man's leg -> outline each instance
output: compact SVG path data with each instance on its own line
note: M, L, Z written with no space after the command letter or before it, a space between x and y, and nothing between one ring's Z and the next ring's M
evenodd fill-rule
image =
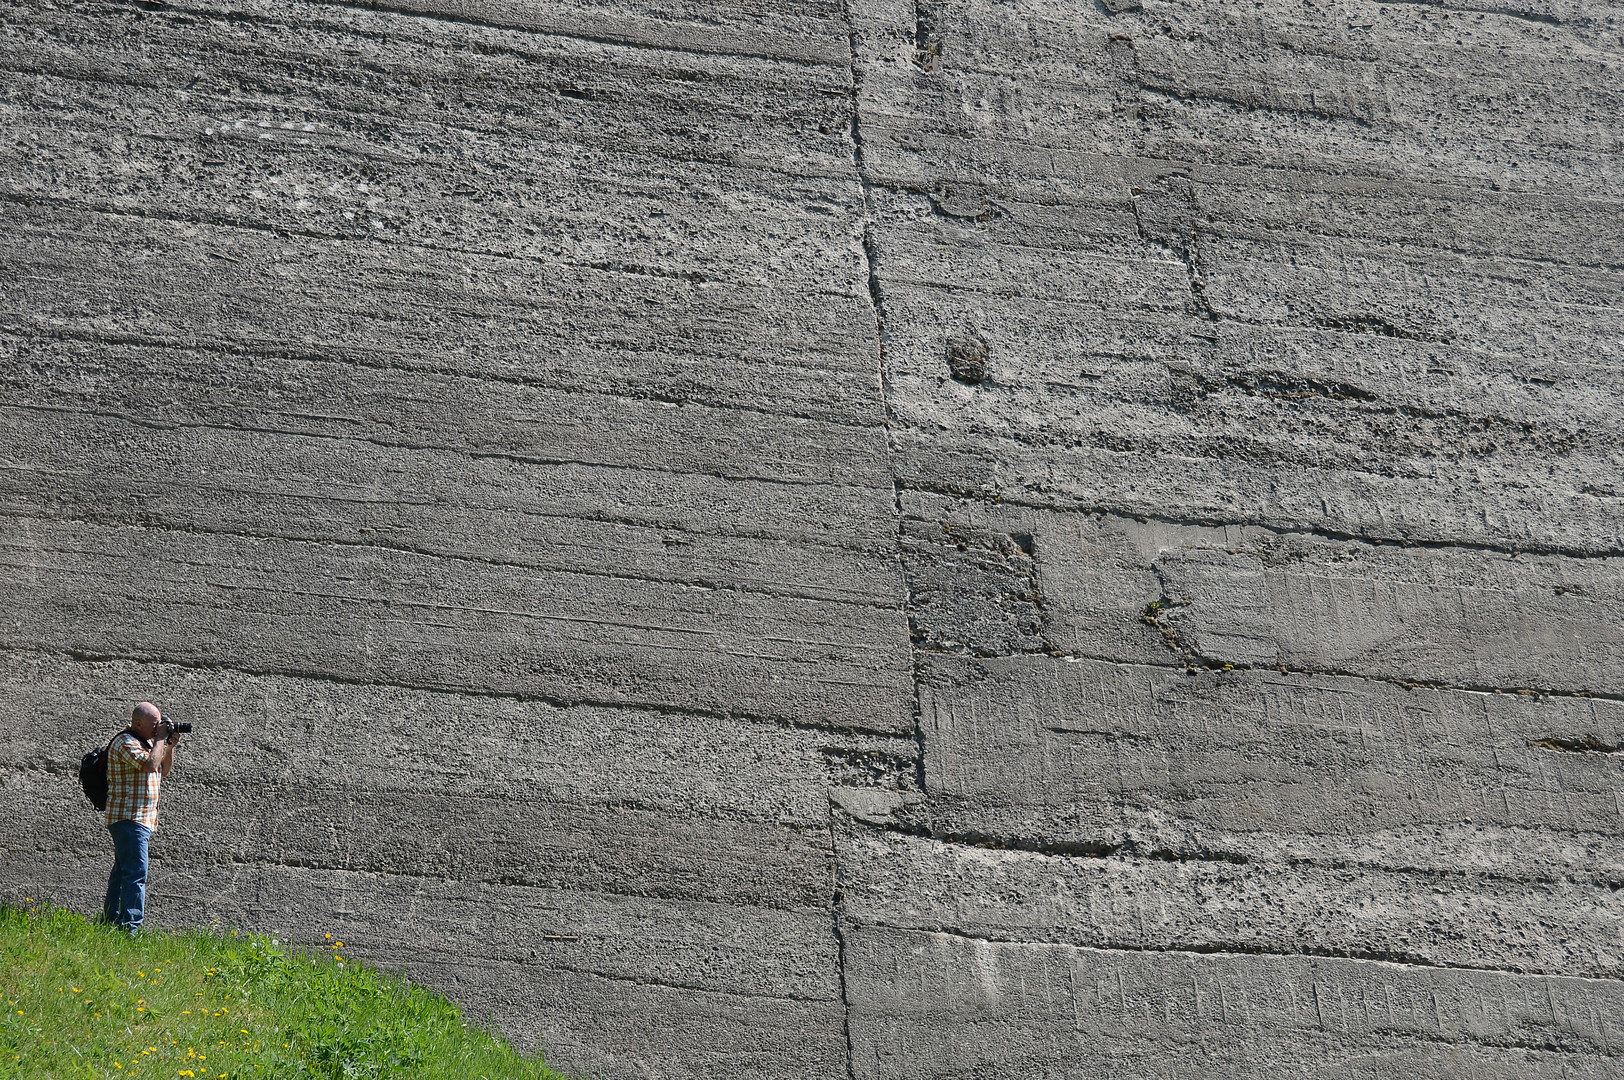
M123 847L120 843L117 826L126 823L116 822L108 826L114 845L114 861L110 873L104 902L103 921L108 924L115 924L117 920L117 905L121 893L125 867L122 855Z
M118 862L123 864L123 874L120 880L114 922L122 928L132 933L138 930L144 918L145 888L148 871L148 851L150 831L146 826L130 821L115 822L110 829L114 834Z

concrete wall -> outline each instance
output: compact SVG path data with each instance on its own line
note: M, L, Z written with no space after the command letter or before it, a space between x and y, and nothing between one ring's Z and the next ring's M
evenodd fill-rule
M16 0L0 16L0 691L0 891L95 907L109 855L71 767L141 697L199 726L163 798L152 918L341 936L359 956L410 971L582 1077L1621 1077L1624 1062L1624 9L1597 0L1177 2L1173 0L725 0L647 5L585 0Z

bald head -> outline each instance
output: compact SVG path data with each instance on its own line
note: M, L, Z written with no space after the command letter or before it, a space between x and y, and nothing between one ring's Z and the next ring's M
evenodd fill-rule
M158 707L149 702L141 702L133 709L131 718L130 729L145 739L151 739L155 733L161 718L161 713Z

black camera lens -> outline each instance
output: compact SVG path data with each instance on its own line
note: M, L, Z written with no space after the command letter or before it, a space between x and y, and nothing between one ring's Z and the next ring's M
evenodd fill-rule
M182 722L180 723L171 723L170 726L173 732L180 734L185 734L193 732L193 725L190 723Z

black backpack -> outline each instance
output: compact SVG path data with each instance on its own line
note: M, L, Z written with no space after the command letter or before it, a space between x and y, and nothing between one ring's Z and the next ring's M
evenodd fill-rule
M82 789L96 811L105 811L108 797L107 763L112 743L128 733L126 729L115 735L104 748L91 751L82 756L79 774Z

